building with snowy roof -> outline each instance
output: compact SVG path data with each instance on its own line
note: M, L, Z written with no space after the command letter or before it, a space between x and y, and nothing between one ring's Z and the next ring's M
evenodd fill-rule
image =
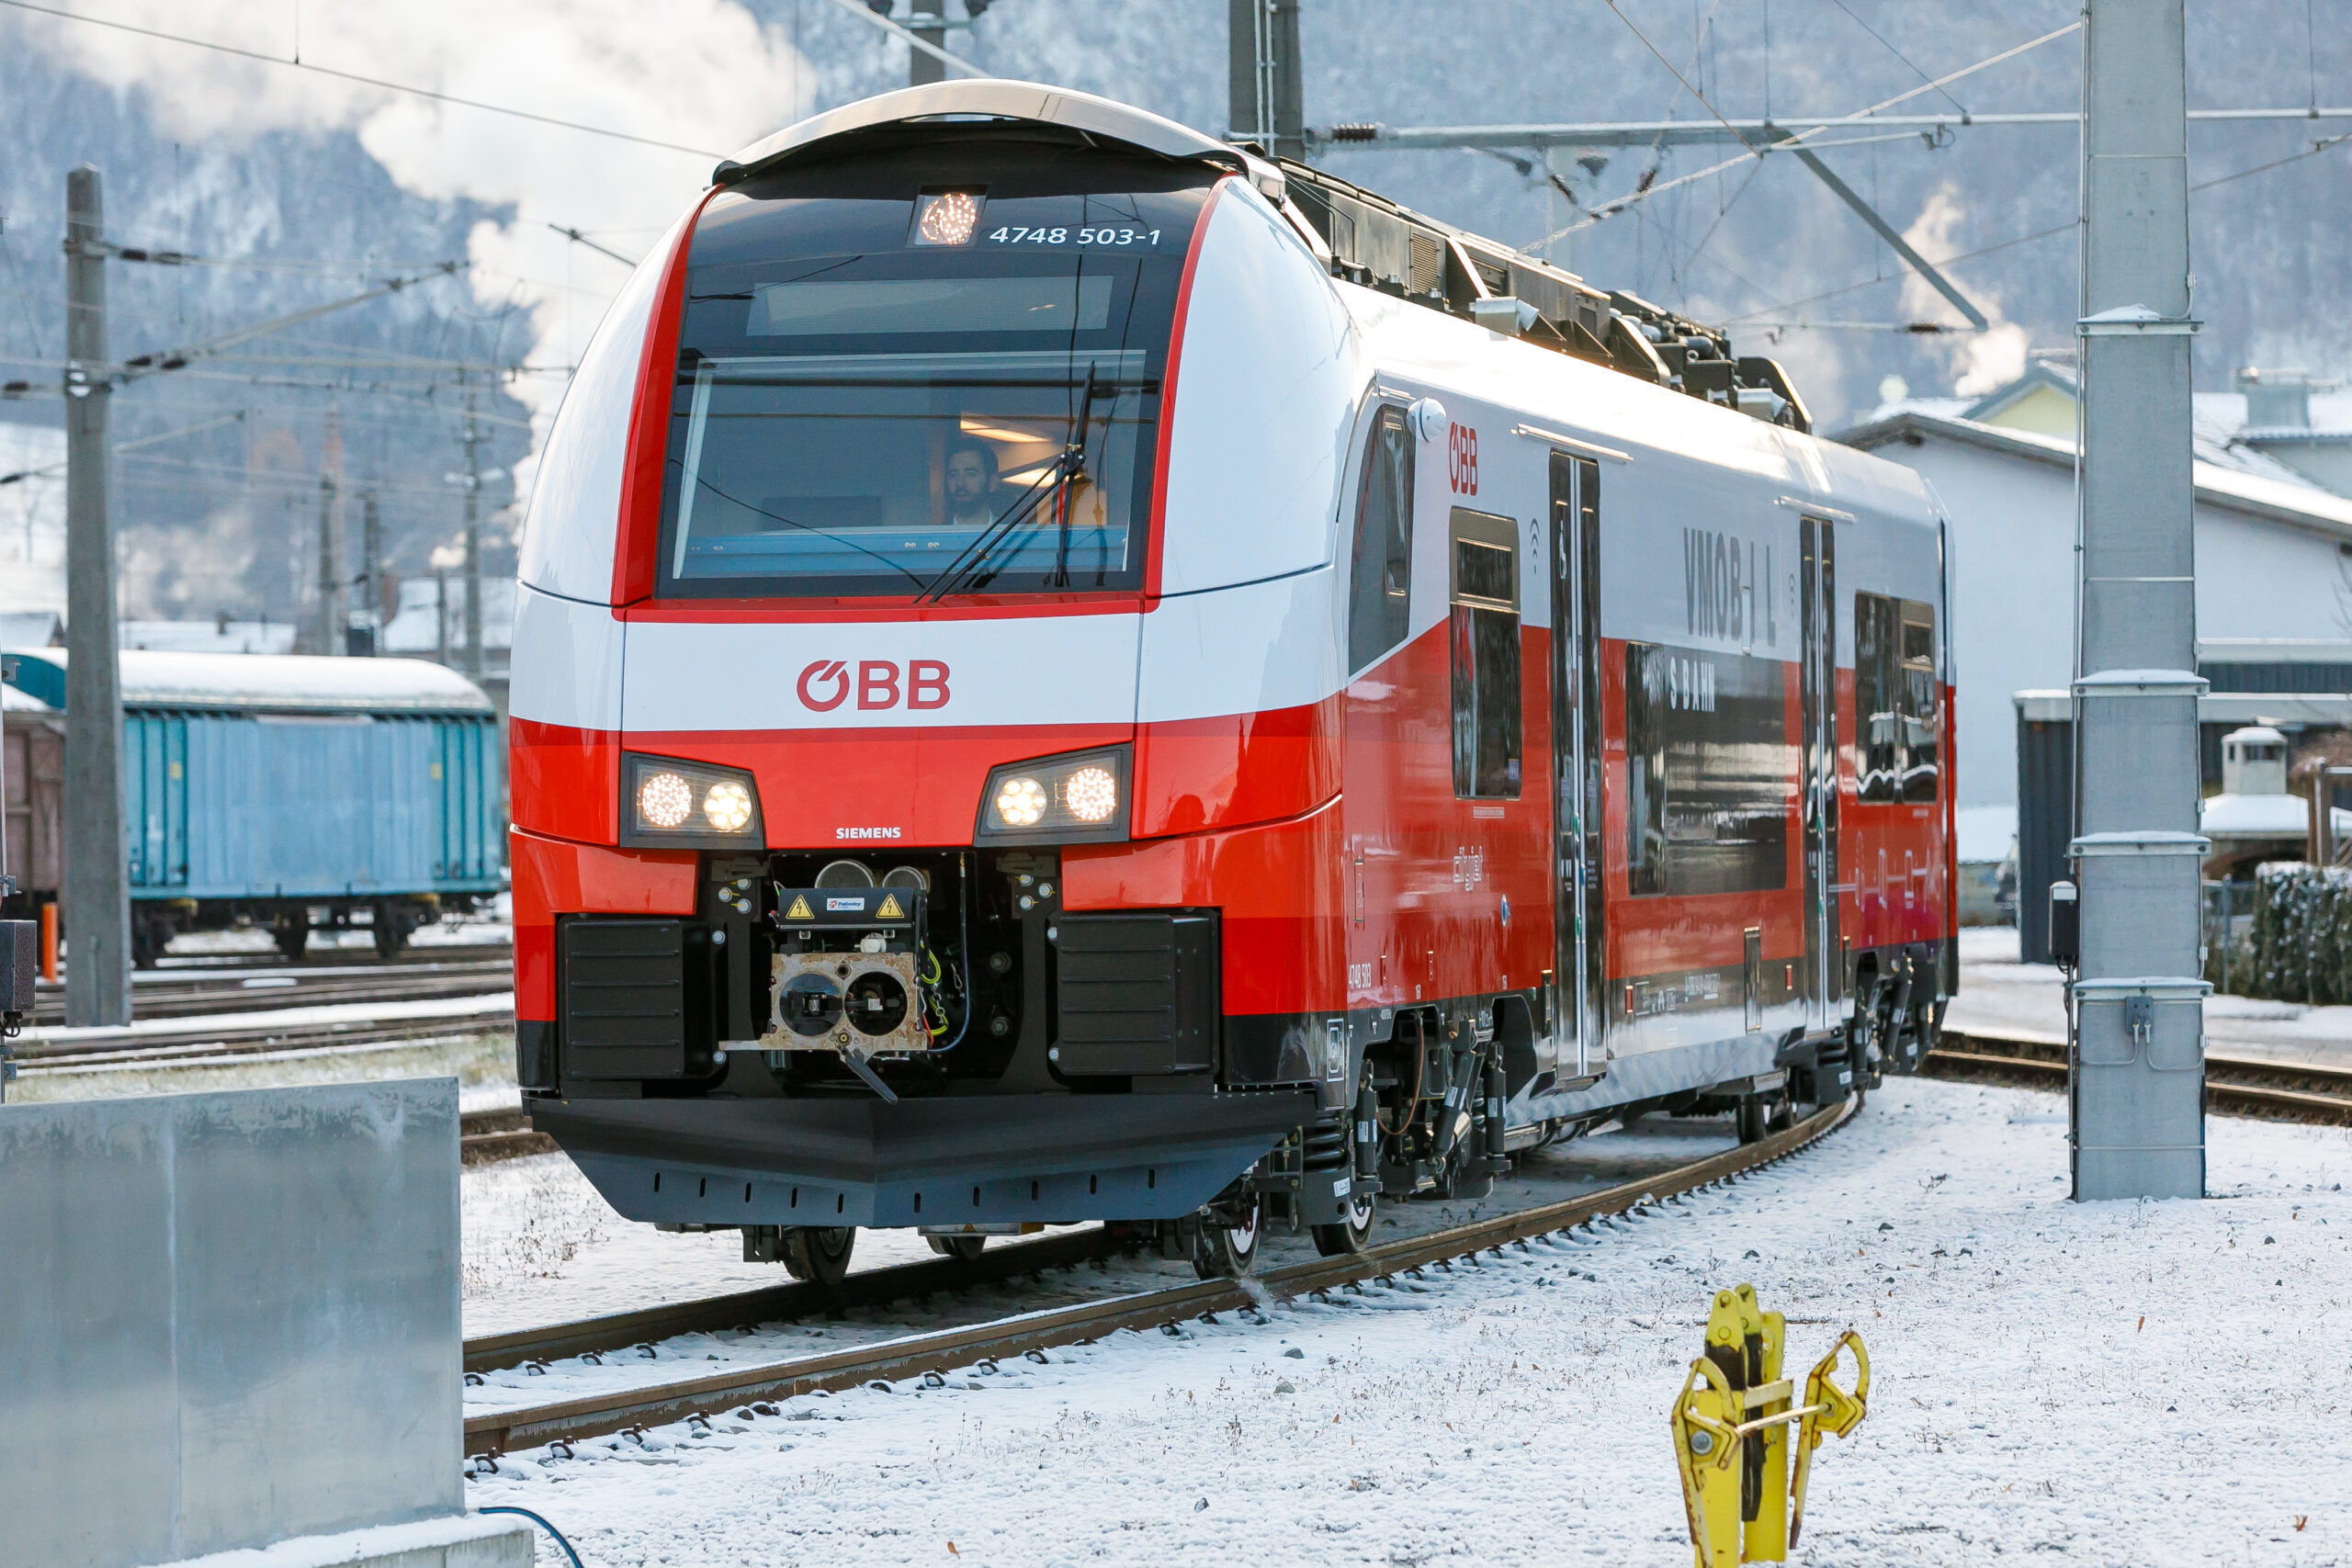
M2075 378L2065 366L2035 365L2021 379L1977 400L1910 400L1885 405L1838 439L1914 468L1928 480L1949 512L1960 807L2018 806L2017 693L2066 688L2072 677L2075 602ZM2261 444L2268 427L2247 426L2245 392L2199 396L2193 447L2199 668L2216 693L2252 694L2203 726L2207 789L2221 786L2221 735L2240 723L2275 721L2293 738L2312 727L2352 723L2352 498L2325 490ZM2283 694L2275 715L2260 706L2267 693Z

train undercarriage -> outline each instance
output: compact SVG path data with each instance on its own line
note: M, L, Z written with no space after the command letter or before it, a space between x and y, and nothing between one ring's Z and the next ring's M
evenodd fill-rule
M1782 1044L1771 1070L1558 1115L1532 1114L1510 1043L1534 999L1521 993L1437 1002L1380 1017L1232 1018L1221 1014L1216 910L1072 911L1064 908L1057 851L1002 849L848 856L795 852L705 857L695 919L566 915L557 923L559 1023L521 1027L517 1066L538 1126L555 1134L622 1213L671 1230L741 1230L746 1260L779 1262L798 1278L838 1282L862 1225L914 1227L944 1256L974 1257L991 1236L1099 1220L1208 1277L1248 1273L1270 1233L1305 1233L1326 1256L1371 1247L1380 1202L1484 1200L1517 1154L1645 1113L1731 1114L1744 1142L1915 1064L1939 1022L1937 944L1864 954L1854 969L1855 1008L1841 1032Z

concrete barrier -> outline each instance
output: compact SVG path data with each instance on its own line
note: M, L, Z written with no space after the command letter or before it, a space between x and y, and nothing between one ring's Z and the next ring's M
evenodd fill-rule
M458 1093L455 1079L432 1079L0 1107L0 1564L70 1568L132 1568L284 1540L451 1517L463 1511Z

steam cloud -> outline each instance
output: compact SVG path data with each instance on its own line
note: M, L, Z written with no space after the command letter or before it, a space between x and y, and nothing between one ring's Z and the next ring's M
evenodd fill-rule
M640 254L704 186L715 157L638 145L93 27L56 24L26 28L26 39L66 67L106 84L145 93L161 127L189 140L238 141L268 131L350 131L401 187L430 199L466 198L512 210L508 220L478 224L469 237L470 288L486 306L513 305L528 318L532 363L572 365L627 270L548 230L549 221L587 231L623 254ZM495 6L419 0L393 6L311 3L266 9L234 0L126 0L107 9L108 18L284 57L299 50L306 62L725 154L800 116L812 74L789 41L731 0L503 0ZM561 378L526 378L513 389L543 430L560 395Z
M1964 290L1993 323L1987 332L1933 341L1954 376L1954 393L1964 398L1981 396L2017 380L2025 371L2030 338L2023 328L2003 318L1999 295L1978 283ZM1916 220L1904 231L1904 238L1928 261L1939 264L1959 251L1952 236L1966 215L1956 186L1947 180L1931 194ZM1954 314L1948 301L1916 273L1905 270L1901 287L1900 304L1910 320L1950 321Z

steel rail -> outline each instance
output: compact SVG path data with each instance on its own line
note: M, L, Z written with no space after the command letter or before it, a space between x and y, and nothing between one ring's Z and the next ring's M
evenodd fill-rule
M2205 1106L2208 1112L2265 1119L2352 1126L2352 1068L2209 1053L2206 1056ZM2030 1088L2064 1089L2068 1073L2064 1041L2051 1037L1999 1035L1946 1031L1941 1043L1921 1061L1923 1075L1968 1081L2018 1079Z
M488 959L382 971L341 971L314 976L287 975L276 970L258 975L231 973L133 986L133 1016L145 1019L273 1010L300 1007L453 998L507 988L512 971L512 959ZM40 997L32 1022L36 1028L62 1023L62 991Z
M530 1155L557 1152L559 1147L551 1137L530 1128L524 1109L519 1106L463 1112L460 1119L460 1164L469 1167Z
M661 1338L824 1315L846 1307L871 1307L1020 1278L1114 1256L1129 1246L1125 1238L1099 1226L990 1247L973 1259L944 1258L850 1273L837 1289L812 1282L795 1282L464 1341L464 1371L481 1372L559 1358L623 1349Z
M1758 1142L1594 1193L1394 1242L1357 1254L1290 1264L1245 1281L1205 1280L1083 1304L1055 1308L666 1384L469 1417L465 1450L470 1455L493 1454L753 1407L801 1394L914 1377L944 1377L951 1369L1092 1341L1121 1329L1142 1330L1305 1296L1431 1267L1450 1268L1455 1259L1660 1202L1792 1156L1845 1122L1858 1109L1850 1099ZM1001 1257L1029 1248L1003 1248Z
M473 1010L390 1020L354 1020L279 1023L262 1019L227 1027L201 1019L174 1029L110 1029L63 1041L24 1036L13 1044L14 1058L26 1071L132 1064L154 1065L221 1055L241 1055L331 1046L357 1048L469 1035L513 1026L512 998L499 992Z

